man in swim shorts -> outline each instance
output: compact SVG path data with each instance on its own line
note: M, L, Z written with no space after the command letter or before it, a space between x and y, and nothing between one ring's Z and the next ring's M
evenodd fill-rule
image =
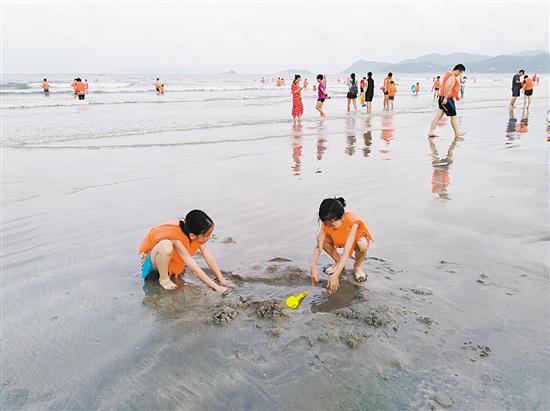
M515 103L518 96L519 98L523 83L523 76L525 75L525 71L524 70L520 70L513 76L512 83L512 97L510 102L510 106L515 109Z
M44 78L41 86L45 95L49 95L49 84L46 78Z
M428 137L436 137L435 130L438 123L444 115L450 118L453 129L456 137L461 137L466 133L459 131L458 124L456 106L455 102L459 94L460 85L459 78L464 71L466 70L464 64L457 64L453 69L444 75L438 100L438 111L432 122Z

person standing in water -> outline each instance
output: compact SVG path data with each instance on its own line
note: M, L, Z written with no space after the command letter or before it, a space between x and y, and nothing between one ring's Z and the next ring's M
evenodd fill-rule
M434 82L432 87L433 95L433 100L435 101L438 97L439 91L441 86L440 77L441 76L437 76Z
M415 94L417 97L420 91L420 86L419 82L416 82L415 89Z
M464 97L464 95L466 83L467 78L465 76L461 76L460 79L460 99L462 100Z
M85 94L88 94L88 90L89 86L88 81L86 78L84 82L85 88Z
M534 81L527 75L525 75L523 81L523 86L524 100L523 109L529 109L531 101L532 93L533 95Z
M444 115L450 117L452 127L455 133L455 137L459 137L465 134L459 130L455 100L458 98L460 85L459 80L460 75L466 71L464 64L457 64L453 69L445 74L442 81L442 85L438 100L438 111L432 122L428 137L436 137L435 130L438 123Z
M525 70L520 70L513 76L512 83L512 97L510 103L510 107L515 108L516 99L520 96L520 92L522 88L522 84L523 82L522 78L525 74Z
M320 113L321 118L326 116L323 110L323 105L325 100L329 98L329 97L326 92L326 80L323 74L318 74L316 78L318 82L318 97L316 105L316 108Z
M357 110L357 106L356 101L358 93L358 86L355 77L355 73L351 73L350 77L347 82L348 89L347 98L347 110L349 113L350 109L351 102L353 102L354 109L355 111Z
M301 124L301 118L303 114L303 105L301 95L302 90L307 87L307 79L304 83L302 87L300 84L301 76L298 74L296 74L291 86L292 102L292 114L295 126L298 121L298 124Z
M154 85L157 95L160 95L161 89L161 83L159 78L156 78Z
M85 98L86 91L86 87L85 85L80 78L78 78L76 79L75 90L75 95L79 97L77 98L80 100L84 100Z
M367 77L365 89L365 94L366 112L371 114L372 110L372 103L374 92L374 81L372 77L372 72L368 72Z
M394 81L390 81L387 91L388 91L388 106L387 104L388 110L389 110L393 111L394 105L394 101L396 93L396 88L395 83Z
M389 106L388 91L388 87L391 81L393 76L392 72L389 72L383 82L383 86L381 88L382 92L383 90L384 97L383 106L383 110L388 110Z
M46 78L44 78L42 83L41 86L43 90L44 95L48 96L49 94L49 84Z

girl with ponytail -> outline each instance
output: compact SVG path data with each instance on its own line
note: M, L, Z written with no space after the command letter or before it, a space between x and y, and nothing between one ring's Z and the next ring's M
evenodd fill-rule
M361 266L366 257L372 238L365 222L354 213L345 211L346 203L344 198L328 198L323 200L319 209L319 218L320 222L316 245L313 255L311 270L312 285L316 285L319 280L317 263L323 249L334 260L334 264L324 272L330 275L327 285L330 294L335 293L339 286L339 278L348 260L355 251L354 274L355 281L362 282L366 280L367 276L363 271ZM342 254L338 253L338 248L343 248Z
M153 277L151 273L158 272L159 282L162 287L169 291L178 287L172 280L170 276L179 276L184 272L187 265L194 275L215 291L222 293L234 285L224 278L214 258L206 248L206 244L209 240L214 230L214 223L207 214L200 210L192 210L186 216L184 220L176 220L165 223L151 229L142 241L138 252L142 254L142 267L141 274L143 280ZM199 250L205 261L218 280L219 284L215 283L198 265L192 257Z

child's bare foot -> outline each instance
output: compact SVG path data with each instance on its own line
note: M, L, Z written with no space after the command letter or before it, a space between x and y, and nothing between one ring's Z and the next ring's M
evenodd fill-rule
M219 293L222 294L227 291L228 291L228 288L223 286L217 286L214 290Z
M159 280L159 284L165 289L168 290L172 290L177 288L177 286L176 284L172 282L170 278L163 280Z
M367 275L363 272L361 268L354 270L354 277L357 282L363 282L367 280Z
M454 136L457 137L462 137L467 133L460 131Z

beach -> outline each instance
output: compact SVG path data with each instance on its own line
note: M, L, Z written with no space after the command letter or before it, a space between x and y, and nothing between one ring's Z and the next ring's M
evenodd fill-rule
M333 409L549 409L548 339L549 335L547 78L536 88L528 117L519 107L509 114L510 76L474 75L457 110L465 138L454 141L448 121L438 129L439 138L426 138L436 107L429 91L432 75L422 75L422 93L417 98L408 91L415 76L400 75L394 113L383 112L378 73L372 115L345 112L345 86L329 76L326 119L318 119L313 90L304 91L305 112L301 127L292 127L290 87L258 87L259 76L168 77L165 96L156 96L149 77L90 76L90 93L83 105L65 92L64 76L52 76L52 94L45 98L32 87L14 86L2 95L2 248L1 305L2 409ZM215 220L215 236L208 245L224 273L239 286L221 297L186 274L177 291L161 290L158 284L141 282L137 249L149 227L182 216L195 207L204 210ZM349 263L338 294L330 297L322 285L311 287L309 268L318 225L317 211L322 198L344 196L350 209L365 218L374 239L365 264L367 283L354 282ZM284 297L307 289L310 293L296 311L284 308ZM12 83L27 84L30 80L20 75ZM331 263L325 254L319 262Z

